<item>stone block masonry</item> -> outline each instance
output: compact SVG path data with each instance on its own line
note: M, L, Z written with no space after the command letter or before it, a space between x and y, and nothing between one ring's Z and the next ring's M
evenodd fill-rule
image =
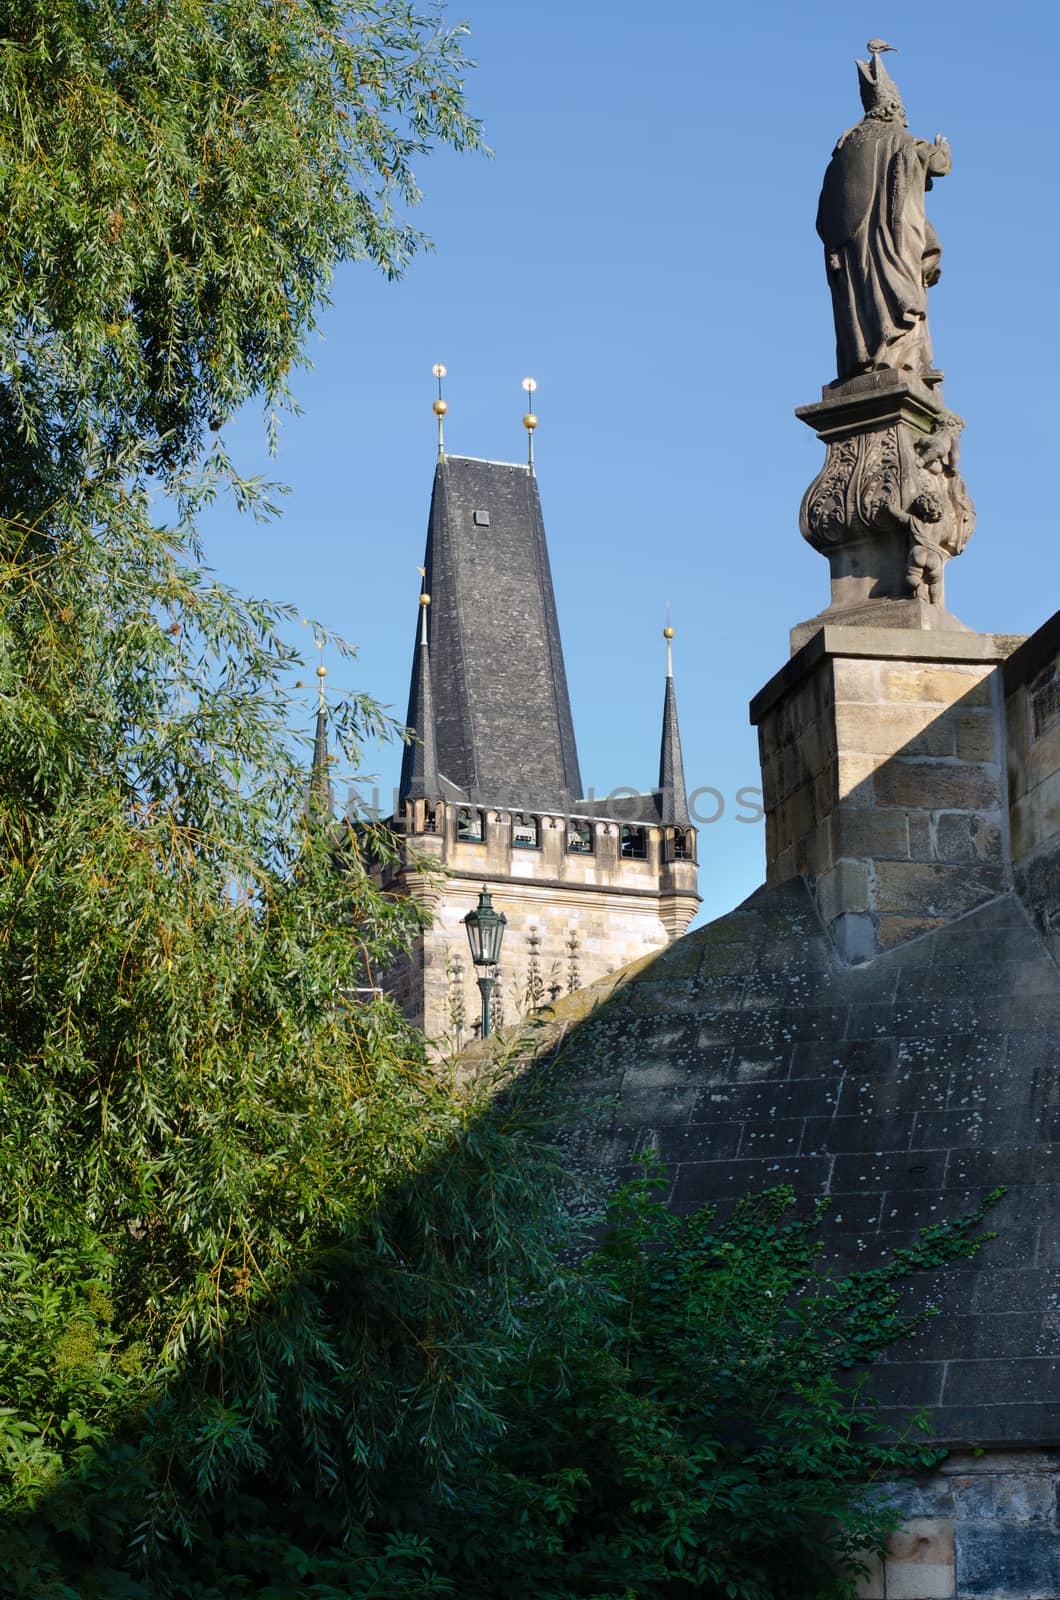
M889 1541L883 1557L872 1560L869 1573L856 1588L856 1600L1052 1600L1060 1596L1060 1524L1057 1501L1058 1453L1044 1450L956 1452L944 1462L940 1471L913 1485L891 1485L885 1493L907 1516L902 1527Z
M935 633L826 626L818 632L752 702L751 721L758 725L767 834L767 884L805 877L842 960L859 963L964 914L1007 888L1008 818L1004 705L997 666L1014 642L967 632Z
M564 1052L577 1081L584 1071L585 1113L572 1119L571 1160L617 1180L637 1153L653 1150L670 1169L670 1205L683 1212L790 1182L801 1199L828 1195L827 1252L835 1267L874 1266L917 1238L922 1227L966 1213L997 1185L1008 1186L987 1223L999 1235L971 1261L927 1276L910 1288L910 1308L931 1307L938 1314L880 1365L878 1394L886 1419L901 1427L912 1409L929 1407L937 1441L966 1450L1060 1445L1060 1159L1060 975L1016 894L1008 893L864 965L841 963L803 881L764 889L732 913L636 966L594 1011L578 1007ZM573 1005L573 998L554 1007L558 1023ZM602 1080L614 1098L601 1103Z

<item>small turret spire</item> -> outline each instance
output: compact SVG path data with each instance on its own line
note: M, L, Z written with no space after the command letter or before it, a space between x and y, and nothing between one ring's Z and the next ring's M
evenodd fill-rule
M669 606L667 610L668 620L662 634L666 641L667 665L663 713L658 790L662 822L688 827L691 821L688 807L673 677L672 646L675 631L669 623Z
M325 686L327 669L323 661L325 639L318 637L315 642L322 656L316 669L318 684L318 705L309 791L308 812L311 818L318 820L330 820L334 811L334 802L330 771L330 757L328 749Z
M438 383L438 393L432 407L437 419L438 443L438 458L440 462L444 457L444 442L443 419L447 413L448 407L442 392L442 380L447 376L447 367L442 363L438 362L433 365L432 371Z
M406 725L416 736L416 740L405 747L398 798L403 802L409 799L439 800L441 793L437 767L436 741L428 632L428 613L431 597L426 588L426 571L422 566L419 570L421 576L419 641L414 661Z

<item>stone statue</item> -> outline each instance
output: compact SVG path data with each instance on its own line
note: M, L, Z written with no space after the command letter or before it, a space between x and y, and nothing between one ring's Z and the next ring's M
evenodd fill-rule
M825 462L803 497L799 525L806 540L830 562L831 604L792 632L793 649L801 646L823 624L958 631L964 625L945 608L944 575L949 560L963 551L974 528L975 511L958 466L963 420L944 404L941 373L934 369L927 320L927 288L939 278L940 244L925 215L924 196L933 178L950 172L950 148L939 135L931 145L910 136L899 92L880 60L892 47L876 39L869 41L870 62L858 62L865 117L839 140L824 178L816 226L824 244L836 329L838 380L824 385L820 401L795 411L826 446Z
M941 247L925 213L925 191L951 170L950 149L940 134L930 144L909 134L899 90L881 61L881 52L894 48L876 39L869 41L870 62L857 61L864 118L840 138L824 177L816 225L824 247L836 332L838 376L840 381L883 367L923 378L932 373L932 354L927 321L927 289L939 278Z

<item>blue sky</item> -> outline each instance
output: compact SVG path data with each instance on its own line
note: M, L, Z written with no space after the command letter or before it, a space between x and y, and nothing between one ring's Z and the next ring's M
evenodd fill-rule
M291 487L280 521L264 527L217 507L203 525L209 560L241 591L291 601L358 644L356 664L330 660L332 685L369 691L403 717L435 449L432 362L448 365L446 446L457 454L524 460L522 376L537 377L537 460L583 775L599 795L618 785L650 785L656 773L664 665L661 629L667 600L673 612L677 690L689 787L712 785L729 799L725 814L700 834L704 915L721 914L763 879L763 829L737 821L736 791L759 777L747 701L788 657L788 629L828 603L827 565L798 535L798 504L824 449L792 413L835 375L831 314L814 220L820 180L837 136L860 116L854 60L874 34L900 47L890 59L915 135L950 138L954 171L928 197L945 256L929 317L948 404L967 420L961 459L979 523L967 552L947 569L947 604L966 623L983 631L1030 632L1058 607L1055 388L1058 360L1056 69L1060 12L1053 5L743 5L539 0L532 6L470 0L449 10L471 24L469 101L484 120L494 159L434 154L416 169L425 197L416 219L436 243L395 286L362 266L342 270L296 394L303 413L285 423L278 460L266 462L257 416L237 418L225 440L247 472L263 468ZM386 794L401 764L399 748L368 753Z

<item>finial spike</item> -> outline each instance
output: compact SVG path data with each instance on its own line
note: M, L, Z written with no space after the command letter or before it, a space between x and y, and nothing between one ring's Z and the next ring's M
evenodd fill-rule
M427 625L427 611L432 599L426 588L426 567L419 567L418 570L421 576L421 590L419 598L419 603L421 610L421 621L420 644L425 646L428 642Z
M316 670L316 675L318 679L318 688L319 694L318 703L320 711L324 710L325 704L325 681L327 674L327 670L323 660L323 654L326 642L324 638L318 636L315 641L317 647L320 652L321 658Z
M668 679L672 679L673 675L672 648L672 642L675 635L675 631L670 622L670 602L666 601L666 624L663 630L663 635L666 642L666 675Z
M530 472L534 473L534 458L533 435L537 425L538 419L532 410L528 409L522 420L528 436L528 465ZM536 390L538 384L533 377L525 377L522 381L522 388L530 398ZM532 399L528 399L528 406L532 406Z
M447 374L447 367L442 363L436 362L431 369L438 382L438 393L432 408L437 418L438 438L438 459L442 460L444 456L444 444L443 421L448 409L447 404L443 397L442 388L442 381Z

